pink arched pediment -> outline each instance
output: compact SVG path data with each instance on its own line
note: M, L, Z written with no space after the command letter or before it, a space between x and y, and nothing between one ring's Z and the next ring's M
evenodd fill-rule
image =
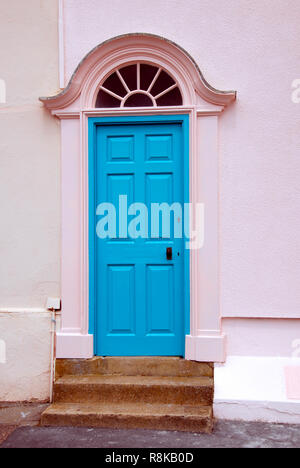
M49 110L59 110L66 109L76 101L78 109L94 108L97 94L100 85L107 76L120 66L137 61L153 64L167 71L173 77L181 91L183 99L183 106L197 105L197 95L208 103L224 107L236 99L236 91L219 91L209 85L195 62L188 53L179 46L168 40L154 35L140 33L123 35L109 40L97 46L83 58L76 69L67 87L59 95L39 98Z

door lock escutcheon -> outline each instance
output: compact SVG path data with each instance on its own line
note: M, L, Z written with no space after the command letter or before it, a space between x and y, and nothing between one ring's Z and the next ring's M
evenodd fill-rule
M172 260L172 247L168 247L166 250L166 254L167 260Z

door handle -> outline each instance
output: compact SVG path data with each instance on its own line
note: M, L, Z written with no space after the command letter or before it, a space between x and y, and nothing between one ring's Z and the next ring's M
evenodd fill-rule
M168 260L172 260L172 247L167 247L166 252L167 261Z

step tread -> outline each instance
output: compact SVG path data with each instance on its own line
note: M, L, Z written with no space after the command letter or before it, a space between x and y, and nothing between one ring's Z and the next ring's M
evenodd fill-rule
M213 377L214 371L214 365L211 363L206 363L187 360L181 357L175 356L171 357L167 356L152 356L114 357L108 356L106 357L96 356L90 359L56 359L56 378L66 375L98 374L105 375L111 374L118 375L149 375L158 376L162 375L167 376L179 375L186 376L202 376Z
M55 382L55 386L68 385L125 385L148 386L174 386L193 387L197 386L206 387L213 387L213 378L209 377L198 377L176 376L143 376L105 375L89 374L87 375L66 375L60 378Z
M176 417L180 416L184 417L203 418L212 418L212 408L209 406L194 406L186 405L164 404L153 404L131 403L122 404L114 403L53 403L43 414L43 416L50 415L110 415L114 416L119 415L138 416L143 417L150 416L154 418L163 416Z

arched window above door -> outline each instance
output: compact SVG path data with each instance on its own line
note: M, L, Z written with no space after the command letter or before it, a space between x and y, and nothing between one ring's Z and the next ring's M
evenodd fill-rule
M167 72L160 67L147 63L138 63L120 67L105 78L99 89L96 101L95 108L130 107L148 107L171 106L181 106L183 102L181 93L177 83Z

